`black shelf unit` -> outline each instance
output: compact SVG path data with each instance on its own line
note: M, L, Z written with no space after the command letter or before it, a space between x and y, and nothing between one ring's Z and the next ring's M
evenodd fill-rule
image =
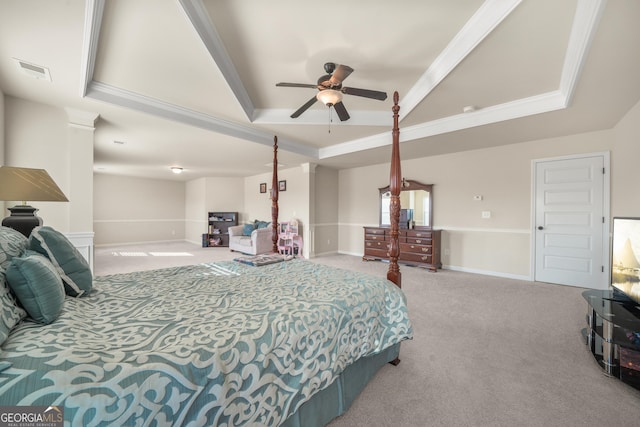
M640 305L626 296L611 290L607 291L587 290L582 294L588 304L588 310L586 318L588 328L582 329L582 334L595 359L607 375L618 378L636 389L640 389Z
M238 212L208 212L208 232L202 235L202 247L229 247L229 233L228 231L229 227L237 225L238 217Z

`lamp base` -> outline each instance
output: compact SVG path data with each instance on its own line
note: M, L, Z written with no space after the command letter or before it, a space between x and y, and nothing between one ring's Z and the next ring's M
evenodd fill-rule
M38 209L28 205L19 205L7 209L11 212L11 215L3 219L2 225L16 230L28 238L34 228L43 224L43 220L34 213L38 211Z

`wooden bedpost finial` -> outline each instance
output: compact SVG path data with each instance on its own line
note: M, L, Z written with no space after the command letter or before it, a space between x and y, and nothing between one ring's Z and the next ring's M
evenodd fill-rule
M399 149L399 136L398 117L400 108L398 104L399 100L399 96L396 90L393 95L394 105L392 108L393 114L392 147L392 151L390 173L390 238L389 251L388 253L390 261L387 278L401 288L401 276L398 261L400 251L399 246L399 236L400 196L402 178Z
M278 185L278 174L277 167L278 169L277 147L277 136L274 136L273 153L273 162L272 185L271 191L272 207L271 209L272 213L272 240L273 244L272 248L272 252L277 253L278 251L278 216L279 212L278 205L279 192Z

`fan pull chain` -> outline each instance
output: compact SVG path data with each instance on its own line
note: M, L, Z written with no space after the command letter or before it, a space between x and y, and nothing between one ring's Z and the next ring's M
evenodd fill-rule
M329 135L331 133L332 115L331 110L332 112L332 108L333 107L329 106L329 122L328 131Z

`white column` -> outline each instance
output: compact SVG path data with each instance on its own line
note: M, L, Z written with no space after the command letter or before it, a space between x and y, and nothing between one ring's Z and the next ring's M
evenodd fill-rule
M69 224L67 236L87 259L93 268L93 172L94 150L94 138L95 124L99 114L66 108L68 119L68 180L69 184L67 195L69 202Z

